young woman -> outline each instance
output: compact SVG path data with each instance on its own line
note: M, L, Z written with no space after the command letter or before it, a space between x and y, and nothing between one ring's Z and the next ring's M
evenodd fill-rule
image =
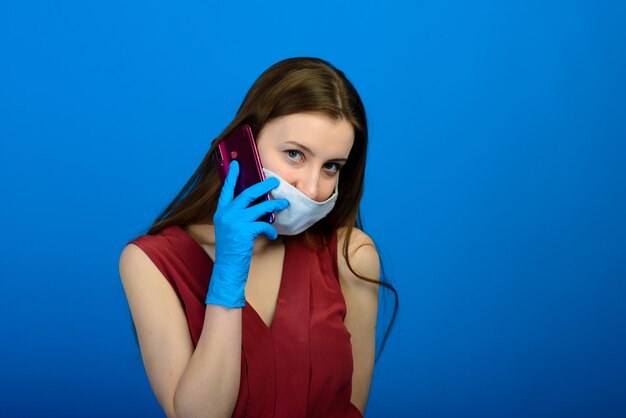
M274 64L255 81L230 125L216 139L196 172L147 233L129 242L120 256L120 275L126 293L149 382L168 417L202 416L207 417L360 417L366 410L375 359L375 336L379 285L394 289L380 280L380 261L372 239L356 226L363 187L368 136L365 110L357 92L342 72L327 62L316 58L292 58ZM234 187L239 171L238 163L233 163L222 188L212 155L219 142L241 124L251 125L267 180L250 187L234 198ZM255 221L268 212L275 212L276 220L273 224ZM251 203L269 191L274 199L257 205Z

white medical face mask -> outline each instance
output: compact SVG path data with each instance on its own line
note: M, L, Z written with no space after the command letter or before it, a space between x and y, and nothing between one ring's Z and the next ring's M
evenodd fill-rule
M280 183L278 187L270 191L270 194L273 199L285 199L290 203L286 209L275 212L275 220L272 225L277 229L278 234L283 235L296 235L304 231L308 228L327 215L333 208L337 199L338 193L338 180L333 194L326 200L322 202L318 202L311 199L299 190L271 171L263 167L266 178L274 177L278 179Z

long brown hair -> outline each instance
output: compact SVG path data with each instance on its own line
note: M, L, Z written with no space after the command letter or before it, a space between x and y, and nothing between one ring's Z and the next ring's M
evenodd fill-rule
M152 235L171 225L184 225L196 223L213 224L212 219L217 207L221 186L212 154L220 142L238 126L248 124L256 138L265 124L275 118L301 112L319 112L337 120L345 119L353 125L355 136L351 151L339 177L338 197L332 212L302 233L310 248L319 251L327 245L330 236L338 227L347 227L342 252L349 269L360 279L383 286L393 293L395 300L393 315L384 335L379 354L384 346L395 320L398 307L398 296L396 291L384 278L384 269L381 281L363 276L354 271L349 260L348 251L353 228L363 229L359 211L364 181L368 136L367 122L364 106L355 88L343 73L328 62L318 58L298 57L283 60L273 65L260 75L246 95L233 120L214 141L199 166L175 198L156 219L147 234Z

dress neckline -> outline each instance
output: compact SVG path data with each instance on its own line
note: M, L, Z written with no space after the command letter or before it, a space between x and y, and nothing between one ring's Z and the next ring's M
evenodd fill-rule
M280 282L277 300L272 319L272 323L269 325L263 320L257 311L249 301L245 299L246 306L243 309L249 308L259 322L266 330L270 332L274 329L280 311L279 308L282 304L281 300L285 297L284 292L284 280L288 264L288 257L290 246L289 244L292 240L288 236L284 236L284 247L285 245ZM177 224L175 224L171 227L180 233L179 234L192 243L193 247L200 251L205 258L209 263L212 269L214 264L213 260L200 244L181 226Z

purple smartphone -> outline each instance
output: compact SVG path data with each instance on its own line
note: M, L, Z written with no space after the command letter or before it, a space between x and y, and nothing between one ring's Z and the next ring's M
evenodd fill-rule
M251 129L249 125L241 125L233 130L229 135L220 142L214 156L219 177L222 184L223 185L232 160L238 160L240 169L234 193L235 197L252 185L265 180L265 177L254 138ZM257 220L273 223L276 215L272 212L262 216ZM272 198L268 192L249 205L252 206Z

